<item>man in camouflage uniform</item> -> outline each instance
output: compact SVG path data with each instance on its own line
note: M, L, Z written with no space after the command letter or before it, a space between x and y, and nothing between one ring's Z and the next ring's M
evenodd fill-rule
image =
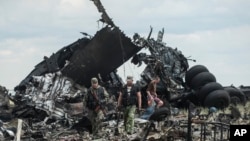
M127 134L131 134L133 133L134 121L135 114L136 108L137 105L140 111L141 107L141 95L139 87L134 84L133 83L133 78L132 76L128 76L127 79L127 84L123 87L119 93L118 104L118 108L122 107L124 110L124 122L125 132L126 130Z
M97 132L101 129L100 125L103 119L104 119L105 111L105 106L107 99L109 96L109 95L105 89L105 88L100 86L98 83L98 79L94 77L94 78L91 79L91 86L88 90L86 97L85 95L85 100L86 106L88 109L88 118L90 119L92 126L92 133L94 136L98 136Z

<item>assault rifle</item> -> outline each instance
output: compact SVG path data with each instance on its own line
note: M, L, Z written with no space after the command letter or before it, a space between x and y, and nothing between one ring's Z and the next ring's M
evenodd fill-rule
M121 113L121 110L117 108L116 114L116 118L117 118L115 131L114 135L117 135L115 136L119 135L119 125Z
M105 106L104 106L106 102L104 98L104 100L99 100L95 92L91 89L91 92L95 99L98 104L98 106L94 109L97 113L98 110L102 110L102 111L105 117L107 113Z

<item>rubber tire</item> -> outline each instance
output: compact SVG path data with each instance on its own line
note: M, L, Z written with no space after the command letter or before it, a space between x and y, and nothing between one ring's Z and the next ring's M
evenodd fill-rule
M241 102L240 98L236 96L232 96L231 98L230 96L230 103L236 105L241 103Z
M232 87L226 87L225 89L229 94L230 97L238 97L240 100L241 104L245 105L246 103L246 97L244 93L240 90L236 88Z
M218 90L222 90L224 89L222 85L216 82L211 82L209 83L208 83L201 87L201 89L200 89L195 93L198 98L198 99L200 103L204 103L204 101L208 94L212 92L213 91Z
M216 82L216 78L215 77L212 73L208 72L202 72L198 74L192 79L190 87L195 90L198 90L199 89L206 84L212 82Z
M230 102L230 97L227 91L225 90L216 90L210 93L209 94L206 98L204 102L204 106L207 107L215 107L221 109L222 109L229 106Z
M191 81L193 78L193 77L202 72L209 72L207 68L205 66L201 65L196 65L192 67L186 72L185 79L185 81L188 87L189 85L190 87Z
M170 110L168 108L164 107L157 109L149 118L149 120L154 121L161 121L165 119L166 117L170 115Z

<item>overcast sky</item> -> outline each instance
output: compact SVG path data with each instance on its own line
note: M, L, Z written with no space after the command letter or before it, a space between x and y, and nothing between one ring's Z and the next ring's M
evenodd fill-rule
M218 82L225 86L232 84L236 86L243 85L250 85L250 46L250 9L250 0L101 0L108 13L115 23L126 34L131 38L134 33L138 33L145 38L148 34L150 25L154 28L154 32L153 37L156 37L157 32L163 28L165 29L164 41L168 46L177 47L185 55L197 60L195 63L190 62L190 66L201 64L206 66L210 72L214 74ZM85 32L94 35L97 30L101 29L102 25L96 21L101 17L92 1L88 0L0 0L0 81L0 85L6 86L8 89L12 89L17 85L31 72L35 65L42 61L44 56L49 56L61 48L83 37L79 32ZM136 71L136 66L130 65L124 65L118 70L122 77L128 74L139 75L139 71Z

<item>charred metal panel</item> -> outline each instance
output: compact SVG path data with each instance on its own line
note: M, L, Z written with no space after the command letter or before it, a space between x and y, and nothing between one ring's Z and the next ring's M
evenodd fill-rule
M25 90L26 88L26 86L25 85L29 83L32 79L33 76L40 76L46 73L52 73L58 71L65 66L67 60L69 60L73 53L77 51L81 45L82 48L88 44L89 40L88 38L82 38L67 46L62 48L54 54L54 52L50 57L46 57L45 55L43 62L42 60L39 64L38 63L35 67L30 73L15 89L16 90Z
M76 83L83 84L88 87L90 82L91 77L96 76L99 74L105 77L124 63L141 49L132 43L130 38L126 37L118 28L105 27L96 33L96 34L91 40L89 44L84 47L80 44L80 49L73 53L72 57L69 59L70 63L62 70L62 74L73 79Z

